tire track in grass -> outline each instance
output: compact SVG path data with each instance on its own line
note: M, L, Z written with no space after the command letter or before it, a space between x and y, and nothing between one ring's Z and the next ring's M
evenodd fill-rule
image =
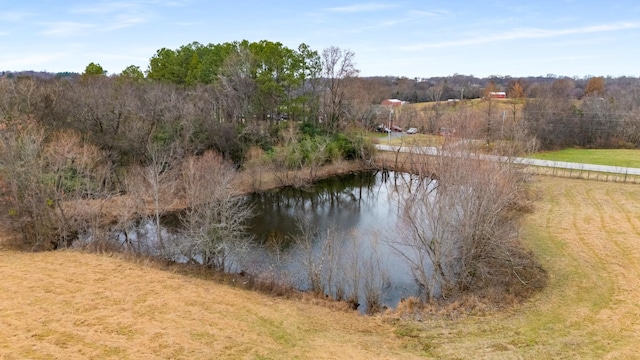
M597 303L601 295L595 293L594 286L603 287L610 282L606 276L593 270L600 262L600 255L588 240L582 230L582 205L580 189L566 185L565 180L544 177L538 185L543 194L538 210L530 218L530 224L535 243L534 247L542 251L543 261L550 277L547 289L534 301L530 303L524 311L523 317L515 323L515 335L507 344L517 346L523 358L539 359L564 358L570 352L574 358L594 358L593 354L605 354L603 350L594 349L592 340L599 335L594 328Z
M597 317L603 307L611 302L614 292L613 280L610 271L601 271L606 261L605 256L594 239L594 227L597 232L600 225L590 203L586 200L585 193L589 183L573 180L545 178L542 182L545 194L543 203L556 202L557 208L552 212L546 212L543 222L546 226L542 231L555 243L560 243L557 249L559 253L551 263L552 279L545 299L534 308L528 315L529 322L536 326L529 337L544 339L548 342L534 347L535 358L553 358L564 357L560 354L573 353L575 358L600 358L607 353L606 344L611 335L603 332ZM545 356L539 356L538 352L543 352Z
M640 238L640 225L637 223L640 222L640 217L637 215L640 214L640 207L637 202L629 201L632 199L640 199L640 187L628 188L626 187L618 189L607 188L606 195L612 200L612 204L624 215L630 227L632 228L634 235ZM635 218L630 215L632 214L636 214ZM613 192L615 189L615 195Z
M606 258L608 266L616 273L617 284L627 287L628 284L636 282L640 275L640 254L638 246L638 241L628 241L634 239L639 240L637 228L628 213L626 207L631 205L630 200L634 198L616 197L612 191L619 193L620 190L608 187L602 190L600 189L591 189L587 193L590 202L598 212L600 220L601 234L603 245L612 245L607 247ZM619 211L611 211L612 207ZM595 196L594 191L598 191Z
M637 243L632 241L624 241L629 237L638 237L638 228L634 223L628 212L627 206L631 206L629 198L621 197L617 197L612 191L620 192L619 189L615 189L607 187L604 191L604 194L597 194L600 196L593 196L593 188L589 193L590 201L594 204L600 215L602 229L604 229L604 236L616 246L619 250L618 256L624 257L626 266L630 265L634 266L634 274L640 274L637 266L640 259ZM606 209L617 208L619 211L611 211Z
M571 217L571 223L566 228L568 232L574 234L579 243L580 247L576 249L578 254L581 254L581 260L593 264L593 260L597 260L598 264L603 262L603 255L596 248L586 235L589 235L590 229L585 229L585 224L594 224L591 220L591 212L584 208L589 205L587 202L579 200L580 195L579 188L568 186L564 189L564 198L570 206L564 206L564 213L569 213ZM560 219L555 219L556 222L563 221Z
M617 358L634 347L631 340L637 338L637 295L628 285L636 283L639 275L638 268L637 247L638 241L634 241L627 236L634 236L634 231L619 207L612 205L620 202L607 195L607 190L615 184L596 184L588 182L566 188L567 199L571 206L567 211L572 213L576 245L588 249L588 254L585 260L591 264L583 271L584 276L578 291L582 292L582 306L583 318L580 323L584 329L582 337L591 339L593 350L604 350L603 354Z
M606 220L603 223L606 241L612 243L619 251L610 253L610 271L615 274L615 296L609 308L602 311L599 318L607 325L611 325L613 331L618 331L623 338L630 339L640 339L640 305L638 301L640 290L640 236L638 232L638 226L631 214L638 214L638 199L640 199L638 188L628 189L630 186L620 186L616 187L605 187L604 193L591 199ZM628 341L628 347L634 346L633 341ZM614 208L618 211L610 211Z

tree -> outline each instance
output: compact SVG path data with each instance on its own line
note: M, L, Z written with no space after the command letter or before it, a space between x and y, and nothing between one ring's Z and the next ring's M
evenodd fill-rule
M442 99L442 96L444 92L446 86L445 82L434 85L428 88L426 92L428 101L433 102L439 103Z
M107 71L103 69L100 65L101 64L91 62L91 63L87 65L83 74L82 73L83 78L93 77L94 76L102 76L106 75Z
M573 98L573 92L575 89L575 81L569 78L561 78L554 81L551 86L551 92L554 96L565 99Z
M53 248L55 235L55 218L52 186L48 181L42 154L45 146L46 134L43 129L32 123L26 123L3 131L0 137L0 169L2 176L3 186L2 199L3 207L13 219L10 223L11 227L22 236L21 244L35 250L47 250Z
M526 102L522 111L524 124L529 133L538 139L542 149L551 149L574 145L579 136L578 132L580 127L579 118L572 94L575 87L574 80L564 78L555 80L550 84L539 84L529 87L530 94L536 97Z
M226 161L220 156L212 152L206 152L200 157L191 157L183 164L181 177L182 191L187 208L180 216L180 220L183 226L182 235L182 240L169 247L169 256L173 257L177 255L193 262L198 262L208 267L223 270L229 270L231 265L230 261L248 247L249 243L245 229L246 220L251 216L251 208L235 189L235 179L236 173L232 164Z
M30 77L19 77L15 79L8 79L0 78L0 121L13 122L11 121L35 113L39 104L38 98L42 95L41 91L43 87L41 83L35 79Z
M298 48L299 60L301 64L301 75L302 93L297 102L301 108L300 113L303 121L308 121L309 119L316 118L320 107L318 96L320 81L320 77L322 70L322 64L321 59L317 51L311 49L308 45L303 43Z
M162 48L157 51L155 55L154 54L150 60L147 75L149 79L171 82L177 84L181 83L179 72L179 66L176 52L170 49Z
M180 158L174 146L168 146L164 147L157 144L149 144L149 158L146 165L141 170L141 176L145 181L145 185L142 191L143 196L138 196L143 199L152 201L146 208L150 208L152 213L152 218L156 233L155 236L161 250L165 247L165 243L162 232L161 218L172 206L172 202L174 201L177 188L178 168L178 162Z
M357 77L359 71L357 70L353 61L355 54L350 50L344 50L338 47L332 46L323 50L322 55L322 64L323 68L322 77L324 81L325 89L323 104L324 114L326 123L325 126L332 131L337 130L340 121L344 119L348 108L348 103L349 97L347 93L347 83L353 78Z
M252 78L252 66L255 62L253 56L248 47L248 41L241 42L243 43L238 43L234 51L226 57L220 68L219 75L219 80L213 85L218 92L217 99L223 100L220 105L226 109L225 112L231 115L232 120L240 121L251 117L252 101L254 98L257 86L254 78Z
M605 87L605 82L603 77L593 77L591 78L590 78L585 89L584 94L586 96L597 96L601 97L604 93Z
M379 113L379 108L378 104L386 97L383 90L377 84L372 82L367 79L359 78L353 78L348 84L348 91L350 98L348 113L347 113L351 120L362 126L362 129L371 129L376 125L377 117Z
M263 40L256 43L251 43L249 47L255 61L253 72L257 86L256 107L261 113L262 118L268 118L272 124L283 112L289 114L296 97L293 91L298 91L303 84L304 78L304 64L299 54L295 51L284 46L280 43Z
M518 80L512 83L509 87L508 93L508 97L514 99L521 99L525 97L525 92L524 87L522 83L522 81Z
M484 98L489 99L491 98L491 93L499 91L498 90L498 88L494 80L491 80L487 85L484 90L483 95Z
M45 250L69 247L78 237L80 233L88 231L88 224L99 217L100 200L108 197L105 184L109 184L110 170L103 153L95 146L83 141L78 134L67 130L47 133L44 128L26 121L19 126L6 129L0 139L0 167L2 171L4 186L2 201L4 207L13 219L11 226L22 235L22 245L28 246L33 250Z
M411 183L400 189L399 200L401 215L397 237L391 244L405 259L412 269L415 279L423 289L423 298L427 301L435 297L445 296L483 284L503 282L507 278L516 281L518 274L518 254L522 252L515 242L518 226L518 215L514 210L520 202L525 180L512 162L483 161L475 154L463 150L463 156L439 155L427 163L417 164L419 173L436 172L438 180L424 178L415 183Z
M580 132L576 139L576 143L581 146L591 148L610 148L619 146L621 139L623 121L621 113L615 102L606 100L595 96L590 96L582 99L579 107L580 121Z
M126 78L131 80L140 81L144 79L144 74L140 69L140 67L134 65L130 65L121 72L120 75L121 77Z

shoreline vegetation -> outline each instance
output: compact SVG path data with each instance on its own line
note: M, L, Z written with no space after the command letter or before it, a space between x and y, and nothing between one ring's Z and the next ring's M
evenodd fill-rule
M381 152L376 152L374 157L368 162L338 160L310 171L306 168L279 172L259 167L255 168L250 167L237 173L235 177L235 184L238 194L266 191L287 186L302 187L321 179L348 173L361 171L380 170L401 171L429 177L437 177L431 169L435 164L431 162L433 157L416 154ZM88 218L100 219L94 225L105 226L120 221L121 211L132 201L128 195L111 196L108 200L77 200L65 211L69 215L79 212ZM259 276L252 276L250 281L244 281L247 288L278 295L288 294L298 298L301 293L285 285L267 281L259 280ZM159 213L164 214L184 210L187 206L182 198L173 197L160 204ZM131 220L146 216L151 216L159 209L154 209L153 199L145 199L146 209L143 213L127 213ZM494 306L499 307L510 304L517 298L524 299L531 295L519 295L514 298L506 298L499 296L492 300L499 300ZM235 281L248 274L227 274L223 272L215 276L225 282L231 280ZM177 268L184 267L184 271L188 273L201 271L192 267L175 264ZM87 249L91 251L108 252L118 250L98 247ZM473 311L477 304L471 304L467 310ZM451 302L442 298L442 305ZM465 295L465 290L456 296ZM490 306L485 302L481 307ZM432 305L439 306L436 300ZM165 260L158 259L160 264ZM348 309L354 305L347 305ZM475 296L473 292L468 295ZM506 300L505 304L499 303Z

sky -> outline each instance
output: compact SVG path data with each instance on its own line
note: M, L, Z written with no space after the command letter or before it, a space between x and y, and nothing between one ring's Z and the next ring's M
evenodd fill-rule
M521 0L470 0L326 1L164 0L90 1L68 0L0 0L0 71L16 71L27 70L57 72L68 71L81 73L90 62L98 63L110 74L117 74L132 64L146 71L151 57L161 48L175 49L195 41L204 44L247 40L252 41L269 40L296 49L302 42L319 52L331 45L355 52L355 64L361 76L384 76L429 77L459 74L483 77L496 75L518 77L551 75L577 77L602 76L640 76L640 0Z

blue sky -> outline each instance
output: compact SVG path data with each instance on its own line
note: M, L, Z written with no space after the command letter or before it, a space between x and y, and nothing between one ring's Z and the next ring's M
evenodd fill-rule
M607 1L573 0L512 1L502 0L463 1L411 0L389 1L250 1L160 0L92 1L0 0L0 70L73 71L81 73L89 62L100 63L110 74L118 73L129 65L138 65L145 71L153 54L162 47L174 49L194 41L206 44L241 40L258 41L263 39L280 42L293 49L304 42L319 52L331 45L354 51L356 64L362 76L391 75L413 77L447 76L455 73L482 77L492 75L533 76L550 74L581 77L591 75L640 76L640 0L611 0Z

